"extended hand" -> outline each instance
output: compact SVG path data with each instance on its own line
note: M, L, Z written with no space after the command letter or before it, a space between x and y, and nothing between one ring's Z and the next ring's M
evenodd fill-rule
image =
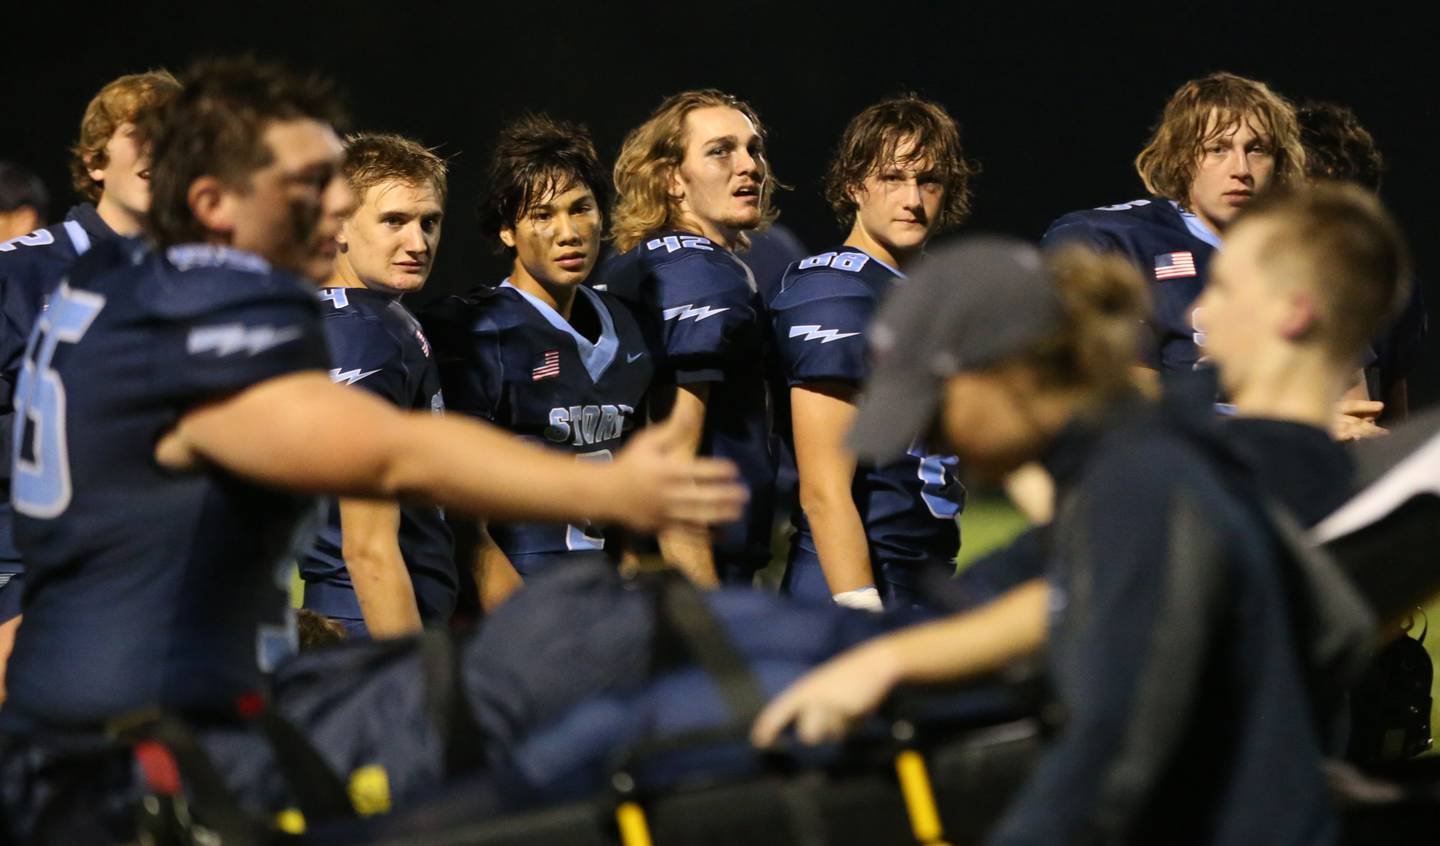
M877 708L895 684L896 664L878 643L871 643L851 650L822 665L797 681L764 709L754 723L751 733L751 742L760 747L772 745L783 730L793 724L797 738L803 743L812 745L839 740L862 718Z
M691 457L681 447L681 440L671 427L659 426L639 432L618 455L613 468L616 472L613 508L616 520L640 531L651 532L670 527L700 527L737 520L741 515L749 493L739 481L737 468L727 460Z
M1331 435L1338 441L1350 441L1385 435L1389 431L1373 422L1383 412L1384 402L1367 400L1343 399L1336 405L1336 415L1332 422Z

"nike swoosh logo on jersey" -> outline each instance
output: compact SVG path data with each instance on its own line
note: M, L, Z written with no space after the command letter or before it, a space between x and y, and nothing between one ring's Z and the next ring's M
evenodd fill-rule
M192 328L187 338L187 353L194 355L212 351L217 357L225 357L240 352L253 356L270 349L298 339L303 335L303 328L295 326L282 328L266 325L250 327L240 324L229 324L218 326Z
M333 368L329 370L330 379L333 383L351 385L379 371L378 369L363 372L358 368L341 372L340 368Z
M628 363L632 363L644 356L644 352L640 352L632 355L628 353L626 359Z

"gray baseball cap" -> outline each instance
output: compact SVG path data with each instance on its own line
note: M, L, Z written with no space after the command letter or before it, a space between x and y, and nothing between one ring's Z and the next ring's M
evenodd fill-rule
M886 299L867 333L875 363L860 399L848 443L862 460L884 462L904 453L916 439L926 433L937 410L946 378L961 372L988 367L1055 334L1065 323L1064 311L1039 249L1026 241L1002 236L980 235L954 239L928 254L919 268Z

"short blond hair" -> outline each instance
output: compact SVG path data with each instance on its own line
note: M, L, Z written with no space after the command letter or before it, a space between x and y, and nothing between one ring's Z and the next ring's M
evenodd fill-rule
M70 165L73 186L80 195L92 202L98 201L103 191L103 185L91 177L89 171L105 167L108 163L105 147L121 124L134 123L139 131L147 124L142 119L146 114L161 109L181 91L181 85L168 70L156 69L147 72L122 76L105 85L89 102L82 118L78 139L71 149L72 157ZM143 145L147 139L142 137L135 140Z
M347 136L343 173L358 202L363 200L368 189L382 183L395 181L418 187L428 183L433 187L440 205L444 205L447 194L447 163L438 154L414 140L397 134L381 133L358 133Z
M1200 155L1206 142L1229 132L1249 118L1258 124L1257 130L1269 137L1275 156L1274 180L1277 186L1297 184L1304 179L1305 156L1295 111L1291 103L1262 83L1222 71L1185 83L1169 100L1148 143L1135 159L1135 167L1149 193L1174 201L1188 208L1190 187L1194 179ZM1216 117L1214 126L1209 126L1212 114Z
M757 113L747 103L714 88L682 92L667 98L647 120L628 134L623 143L613 170L616 195L611 231L617 249L623 252L630 249L654 232L678 227L681 223L679 202L670 194L670 179L683 160L685 152L685 119L693 110L709 107L732 108L744 114L763 138L765 133ZM779 214L772 202L776 182L767 161L760 192L761 228L772 223ZM749 243L742 233L742 245Z

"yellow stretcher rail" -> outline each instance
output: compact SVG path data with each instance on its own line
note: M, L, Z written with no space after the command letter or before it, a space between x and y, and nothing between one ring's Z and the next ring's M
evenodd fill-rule
M633 801L627 801L620 804L616 809L616 820L623 846L653 846L652 840L645 814L640 805Z
M943 838L943 829L932 787L923 757L918 751L906 749L898 754L895 761L896 770L915 840L923 846L950 846Z

